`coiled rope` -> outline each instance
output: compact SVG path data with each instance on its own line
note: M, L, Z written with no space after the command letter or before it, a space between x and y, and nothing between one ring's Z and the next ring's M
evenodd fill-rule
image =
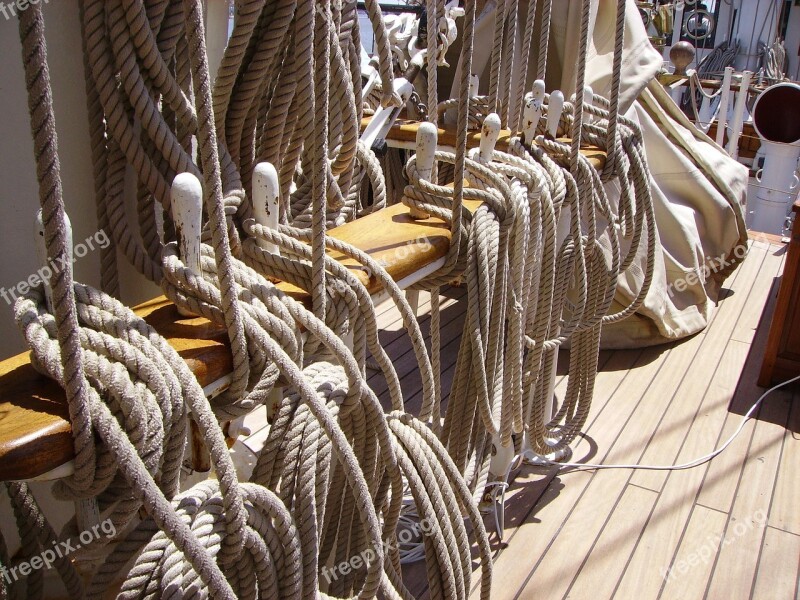
M294 238L245 220L241 231L232 217L248 215L246 184L255 142L236 143L252 117L237 108L253 90L237 77L244 95L227 100L210 88L200 4L196 1L140 3L130 0L107 4L87 1L83 8L90 110L99 104L106 118L94 122L96 188L101 217L110 197L121 202L119 166L127 161L143 167L144 179L138 205L145 211L164 210L164 231L153 236L154 213L139 220L149 235L140 247L126 225L115 228L115 240L141 270L159 283L178 306L227 327L234 359L234 385L211 407L183 360L146 324L114 298L71 281L70 272L54 283L55 317L49 315L40 289L18 303L16 313L39 368L67 388L76 439L76 477L58 484L73 497L97 497L100 508L125 533L112 543L107 559L93 574L85 593L67 562L58 566L72 596L100 597L121 572L127 572L120 598L207 594L215 598L375 597L409 598L400 575L397 528L407 480L419 516L432 524L424 539L432 597L466 598L471 588L470 548L462 516L471 518L483 565L482 598L490 597L491 563L485 530L461 476L429 427L439 422L431 369L418 326L399 291L380 266L321 233L285 226ZM28 81L49 256L65 252L63 215L41 10L36 6L20 21ZM330 246L352 254L371 267L401 306L426 373L422 422L404 413L398 379L377 338L377 326L366 288L323 253ZM182 172L202 174L207 222L199 274L189 270L179 259L174 242L162 244L173 236L168 181ZM287 386L270 437L259 455L252 483L240 485L217 418L228 420L265 404L276 385ZM299 43L290 15L308 19L307 4L260 5L263 10L244 13L232 46L276 58L274 40L290 38L290 49ZM352 353L324 323L234 256L235 251L260 268L283 270L314 291L318 316L358 332ZM211 455L215 479L178 493L189 417L197 421ZM37 522L23 537L25 544L46 544L54 537L24 485L10 487L21 524ZM316 21L315 53L322 58L341 41L335 30L354 9L328 5ZM381 362L391 387L395 412L385 415L363 376L367 348ZM370 549L374 554L363 572L323 583L326 564ZM338 311L328 311L326 269L347 281L351 291L333 295ZM341 123L327 122L327 109L313 124L324 139L347 140ZM268 238L288 249L288 258L258 253L252 236ZM314 196L324 215L332 179L315 177ZM323 146L295 155L336 169ZM316 98L325 103L328 98L327 72L314 80ZM196 135L201 169L193 163L190 136ZM146 122L141 139L129 134L137 121ZM371 179L380 184L380 173L367 155ZM232 50L223 61L222 74L237 58ZM247 29L264 36L245 43ZM41 580L34 576L29 592L39 589ZM90 444L95 430L103 445ZM114 272L103 279L113 289ZM110 85L120 72L121 88ZM310 248L299 240L312 234ZM133 57L148 57L143 68ZM215 112L225 117L215 125Z

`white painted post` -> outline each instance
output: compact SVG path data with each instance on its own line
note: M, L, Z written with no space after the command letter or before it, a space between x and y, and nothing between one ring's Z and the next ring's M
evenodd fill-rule
M478 154L480 163L487 165L492 161L495 147L499 137L501 129L501 121L499 115L495 113L490 113L484 120L482 128Z
M523 114L523 131L525 143L531 147L536 136L536 132L543 113L543 108L545 93L545 84L543 80L536 80L533 85L532 92L526 95L526 101Z
M547 118L547 129L548 133L551 138L556 138L558 133L558 127L563 112L564 104L564 95L559 89L550 94Z
M728 115L730 100L732 75L734 71L732 67L726 67L722 84L720 104L717 121L716 143L720 146L724 148L724 139L728 121Z
M421 179L429 181L432 175L435 159L435 153L438 140L438 128L429 122L424 122L419 125L416 137L416 162L419 173Z
M735 159L738 159L739 150L738 146L740 137L742 132L745 108L753 75L752 71L745 71L742 77L735 107L734 117L732 125L730 139L727 150L730 156Z
M274 166L268 162L262 162L257 164L254 169L252 181L253 207L256 222L270 230L277 230L279 225L279 205L280 193L279 176ZM280 250L276 244L259 238L257 243L264 250L273 254L280 254Z
M584 87L583 94L584 106L589 107L593 106L594 95L593 88L588 85ZM593 123L593 117L590 113L586 112L584 117L585 123Z
M433 174L435 160L435 156L438 140L438 130L436 126L429 122L420 123L416 136L415 148L416 154L416 163L420 178L425 181L431 181ZM426 219L431 216L426 212L415 208L411 208L410 213L413 219Z
M431 181L433 173L435 161L435 156L438 140L438 130L436 126L429 122L420 123L416 136L416 163L419 174L421 180L427 181ZM418 314L419 302L419 290L408 290L404 293L415 316ZM431 216L424 211L415 208L411 208L410 213L413 219L426 219Z
M200 241L202 222L202 186L197 177L190 173L179 173L173 180L171 191L171 202L172 214L178 237L180 258L187 268L198 276L202 274L201 262ZM178 310L181 315L189 317L195 315L179 307Z

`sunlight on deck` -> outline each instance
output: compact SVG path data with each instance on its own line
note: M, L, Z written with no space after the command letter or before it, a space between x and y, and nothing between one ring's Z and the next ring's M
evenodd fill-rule
M767 399L755 419L727 451L711 463L685 471L633 471L573 472L525 466L518 474L507 498L506 537L502 546L492 540L497 553L492 598L604 599L795 598L797 593L800 520L796 505L800 490L800 408L791 391L778 391ZM707 330L682 342L646 349L602 352L593 406L584 436L575 447L575 459L608 463L674 464L706 454L732 433L742 416L763 391L755 385L777 291L776 280L784 264L785 247L753 241L749 257L725 284L723 298ZM398 371L410 410L419 408L421 382L397 312L386 303L378 308L381 337ZM462 288L443 289L443 390L450 388L463 319ZM417 597L427 597L423 562L406 568L410 591ZM262 415L251 417L254 433L246 443L256 449L266 437ZM427 297L419 309L424 332L428 332ZM377 373L369 380L378 393L385 390ZM557 392L563 395L566 380L562 377Z

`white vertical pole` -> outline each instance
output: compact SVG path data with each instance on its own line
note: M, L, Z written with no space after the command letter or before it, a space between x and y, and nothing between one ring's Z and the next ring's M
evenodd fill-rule
M725 131L727 127L729 106L730 102L731 86L733 71L733 67L726 67L722 84L719 113L718 114L717 125L716 142L720 147L724 146Z
M229 9L229 0L206 0L206 41L208 58L209 72L212 85L215 79L217 71L221 62L228 39Z
M589 107L593 106L594 95L593 88L589 85L585 86L583 91L584 103L584 107ZM593 116L587 111L584 115L584 119L586 123L593 123Z
M280 192L279 177L274 166L268 162L257 163L253 173L252 185L254 217L257 223L271 230L277 230L279 225L279 204ZM280 254L278 245L259 238L257 244L266 251L275 254Z
M738 146L740 137L742 132L745 107L753 74L751 71L744 71L735 107L734 118L731 131L731 135L727 150L729 154L732 158L737 159L739 151Z
M478 74L471 74L469 81L469 95L471 98L479 95L479 83L480 82Z
M679 1L676 5L674 20L673 37L670 46L675 44L680 41L680 37L682 32L683 25L684 7L684 3Z

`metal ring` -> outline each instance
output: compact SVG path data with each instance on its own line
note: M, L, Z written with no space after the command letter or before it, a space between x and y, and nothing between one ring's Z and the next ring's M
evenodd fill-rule
M695 8L689 15L685 22L683 29L686 36L696 41L702 41L707 39L714 33L716 24L714 16L707 10ZM694 31L690 31L689 24L694 19L696 20L701 19L707 22L708 26L704 34L698 35L697 32L697 23L694 28Z

